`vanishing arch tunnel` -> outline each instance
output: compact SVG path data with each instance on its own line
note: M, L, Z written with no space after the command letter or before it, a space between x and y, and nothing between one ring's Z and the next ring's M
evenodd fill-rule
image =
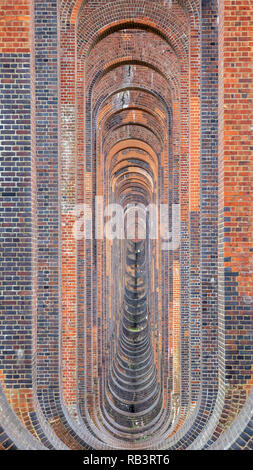
M3 131L1 170L3 194L1 201L3 258L0 327L0 399L9 419L0 406L0 448L97 449L151 449L252 448L252 356L252 217L250 191L252 180L252 71L247 64L252 50L252 4L250 0L132 0L39 0L0 0L1 21L4 25L0 38L2 90L8 95L3 101L0 118ZM122 222L119 236L105 237L107 222L120 205ZM147 207L158 207L156 236L151 236ZM125 219L139 205L144 213L134 216L130 228L135 236L126 238ZM179 243L173 243L175 207L179 208L177 227ZM13 426L18 422L22 433L14 433ZM139 237L137 219L144 237Z

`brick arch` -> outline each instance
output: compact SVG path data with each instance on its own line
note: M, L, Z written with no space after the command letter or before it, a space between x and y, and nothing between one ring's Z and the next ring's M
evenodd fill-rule
M129 29L127 34L124 29L107 36L95 45L85 63L86 74L88 84L92 79L92 70L93 72L93 78L100 70L104 73L109 66L114 64L118 60L125 60L122 58L151 63L160 72L169 77L173 77L178 78L180 70L180 62L175 54L163 39L153 34L137 29L135 30ZM144 51L141 45L144 41L147 45ZM111 47L113 43L113 48Z
M127 108L127 110L117 110L116 112L110 113L106 117L104 125L105 132L110 129L116 125L120 122L125 122L130 118L132 122L138 121L141 122L148 122L156 129L156 134L160 133L161 137L165 130L165 124L160 117L159 114L155 113L149 109L144 108L136 106L132 106ZM140 113L140 119L137 118ZM118 115L120 120L118 122Z
M124 128L124 132L125 130L127 135L129 129L130 133L131 136L131 129L136 128L134 129L141 128L140 130L144 129L148 131L151 134L156 137L158 143L159 142L161 145L161 139L158 133L153 130L152 127L151 127L140 122L131 121L127 121L117 126L115 126L113 130L118 131L116 130L121 130L121 128Z
M115 24L111 25L102 32L94 42L87 54L85 56L86 60L90 60L90 59L94 53L94 50L100 49L103 44L118 36L122 36L123 42L122 47L126 46L125 41L129 41L131 36L136 33L140 35L140 32L144 36L151 37L154 42L159 42L169 49L167 51L174 55L178 61L182 60L182 59L177 50L173 46L165 35L159 30L149 25L142 21L139 23L136 21L125 21L124 23L118 22Z
M148 169L146 167L144 170L140 160L137 165L137 163L133 157L131 159L128 154L127 160L124 159L121 163L117 163L113 169L112 176L112 181L114 181L118 176L119 171L120 175L124 175L127 170L129 163L129 168L134 168L134 171L140 170L145 172L146 176L148 174L152 181L152 172ZM153 189L153 185L152 183L152 187Z
M154 180L157 184L157 177L158 179L157 170L157 162L154 162L151 156L146 151L141 154L137 154L138 156L135 155L137 150L140 151L140 148L136 147L126 147L117 152L111 156L110 166L110 170L111 174L113 174L120 169L127 167L128 163L130 164L133 159L134 163L135 161L134 166L138 166L140 168L144 168ZM145 163L148 167L142 165Z
M63 17L65 21L69 21L73 24L75 24L78 14L80 8L82 4L83 3L88 1L86 0L62 0L61 3L61 7L62 17ZM199 14L199 0L177 0L180 5L187 11L188 15L191 15L195 17L193 18L198 18Z
M145 21L138 14L138 9L135 13L136 4L132 6L132 10L129 11L129 16L122 15L123 10L117 14L117 12L112 11L111 6L106 5L104 9L104 19L101 25L101 16L99 12L94 12L91 23L87 25L85 23L85 15L84 11L80 10L78 21L78 28L77 33L79 40L79 46L81 49L81 54L86 55L97 41L101 35L104 36L106 31L110 32L116 29L124 27L126 28L130 25L137 25L140 27L149 28L165 38L179 55L180 56L184 56L187 45L188 21L182 9L178 5L177 14L172 14L172 10L168 10L166 17L163 9L153 12L152 7L154 6L151 1L151 7L150 12L145 15ZM180 24L178 20L180 10L183 19ZM83 32L85 32L85 43L83 46L82 44L84 40L83 36ZM148 8L149 6L147 1L144 8ZM184 38L182 39L181 37L183 32ZM122 20L118 17L123 16Z
M125 149L132 148L136 148L142 150L143 150L154 160L152 161L157 161L157 155L156 153L148 143L139 139L130 139L124 140L124 138L121 142L118 141L112 146L111 147L107 157L109 162L110 160L117 153Z
M115 176L115 183L113 179L112 181L113 189L115 184L117 187L116 195L118 193L117 192L122 195L124 191L129 190L132 194L134 196L132 187L136 185L136 190L138 187L145 188L148 195L152 194L152 186L148 184L148 180L144 175L139 172L141 171L136 171L135 167L131 167L131 173L127 174L124 174L116 178ZM120 181L123 179L124 177L124 181Z
M101 107L101 111L102 113L102 109Z
M123 67L126 65L131 65L136 66L145 67L150 70L157 73L159 75L167 82L169 81L168 77L161 72L158 68L151 63L150 63L143 61L137 61L129 59L125 59L123 58L122 60L118 60L114 63L112 64L100 74L96 77L96 82L98 82L102 79L110 72L115 70L119 67ZM173 80L172 79L172 84L174 84ZM91 84L94 86L94 83Z
M129 135L127 131L129 127L123 126L122 127L114 131L110 142L109 140L107 144L104 148L105 153L107 154L108 153L110 149L115 143L126 139L130 141L137 138L139 140L148 143L153 150L157 149L158 142L157 141L157 140L151 132L147 129L135 126L132 126L131 132ZM158 148L161 152L161 149Z
M2 145L1 175L3 230L1 235L6 263L0 269L4 276L0 336L2 347L0 358L0 448L66 449L163 448L175 449L252 448L252 403L246 399L252 388L252 287L251 272L252 218L249 193L251 166L252 75L248 66L252 12L250 0L204 0L144 0L59 1L1 0L0 60L3 106L0 112ZM97 189L107 202L121 201L124 207L135 200L145 204L150 201L168 203L169 219L172 220L172 204L181 203L181 245L171 253L162 253L160 239L149 244L147 293L155 368L160 379L159 406L151 434L144 429L141 442L128 441L119 425L123 416L116 412L117 396L110 416L111 390L110 372L117 352L120 314L124 306L124 292L129 297L129 270L124 284L124 263L129 253L137 261L136 249L117 241L72 241L73 206L84 201L93 204ZM136 64L131 84L124 79L129 61ZM149 43L143 53L134 35ZM121 101L123 93L129 94L129 102ZM116 47L110 54L108 49L113 40Z
M118 88L119 87L115 86L111 89L107 89L108 95L103 96L103 88L101 92L102 100L98 98L96 108L100 108L103 103L105 103L103 109L104 110L99 111L99 115L103 116L104 111L106 113L110 106L109 101L110 100L117 95L126 91L130 91L130 100L133 94L133 102L148 108L150 104L154 103L156 112L161 116L168 116L168 122L171 115L171 98L170 94L163 95L163 90L159 88L156 92L148 87L140 86L134 86L134 83L133 86L126 86Z
M108 88L106 95L103 94L103 90L97 90L100 96L95 105L93 114L98 120L100 122L111 112L117 113L120 109L120 105L124 105L123 109L138 108L148 111L152 103L154 106L154 112L160 122L165 121L168 126L171 122L173 117L171 95L167 94L170 97L168 102L165 101L163 92L165 91L165 97L167 92L161 88L161 94L160 92L160 87L156 92L148 86L141 86L137 87L134 83L133 86L124 86L119 88L112 85L112 88Z

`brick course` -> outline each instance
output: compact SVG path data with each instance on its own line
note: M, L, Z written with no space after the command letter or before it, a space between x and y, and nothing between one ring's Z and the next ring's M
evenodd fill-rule
M0 34L1 230L0 399L7 413L0 413L0 448L89 449L137 448L152 449L213 449L217 448L252 449L251 391L252 387L252 232L252 82L253 10L251 0L108 1L52 0L0 0ZM168 204L170 231L173 204L180 203L181 227L181 246L173 251L161 251L161 237L141 245L145 276L132 267L131 257L138 257L136 246L123 240L94 239L94 216L96 195L102 196L104 204L121 203L124 209L131 203ZM93 239L74 240L75 204L89 204L93 211ZM136 383L136 391L133 395L131 377L135 368L140 366L140 358L131 359L135 333L130 324L137 321L137 329L146 321L150 330L138 338L143 348L144 380ZM136 317L141 309L141 289L145 289L145 318ZM13 431L18 421L21 437Z

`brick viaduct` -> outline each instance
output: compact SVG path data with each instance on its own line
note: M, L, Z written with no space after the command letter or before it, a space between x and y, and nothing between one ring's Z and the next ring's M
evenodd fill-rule
M253 1L246 0L0 0L0 171L1 271L0 308L0 449L253 449L253 274L253 212L252 207L253 157ZM88 204L94 213L96 196L100 196L105 204L120 203L126 212L128 204L167 204L170 227L173 205L180 204L180 245L172 250L161 250L161 239L130 240L92 237L77 239L73 236L77 205ZM94 217L91 222L93 235L95 230Z

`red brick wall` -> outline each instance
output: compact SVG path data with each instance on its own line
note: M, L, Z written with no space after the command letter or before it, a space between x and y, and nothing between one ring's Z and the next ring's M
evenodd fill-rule
M67 446L74 449L128 445L118 439L117 423L107 415L104 405L109 394L107 384L117 348L123 298L126 248L122 241L74 240L73 229L75 204L88 203L94 208L95 195L104 196L104 203L133 201L167 203L171 214L172 203L181 203L181 244L179 249L169 253L161 251L161 239L150 242L147 283L151 341L163 399L156 444L178 449L209 446L226 430L242 408L252 387L252 274L253 270L252 225L252 123L253 103L252 88L253 6L250 0L219 0L219 34L217 32L217 0L132 1L107 1L41 0L30 5L29 1L0 0L1 130L3 134L1 169L3 195L1 210L3 216L4 285L0 332L0 377L11 406L34 437L48 448ZM73 416L78 413L85 426L77 431ZM154 445L151 439L137 444L144 447ZM23 362L16 357L19 349L25 353ZM216 429L209 427L209 417L217 422Z

